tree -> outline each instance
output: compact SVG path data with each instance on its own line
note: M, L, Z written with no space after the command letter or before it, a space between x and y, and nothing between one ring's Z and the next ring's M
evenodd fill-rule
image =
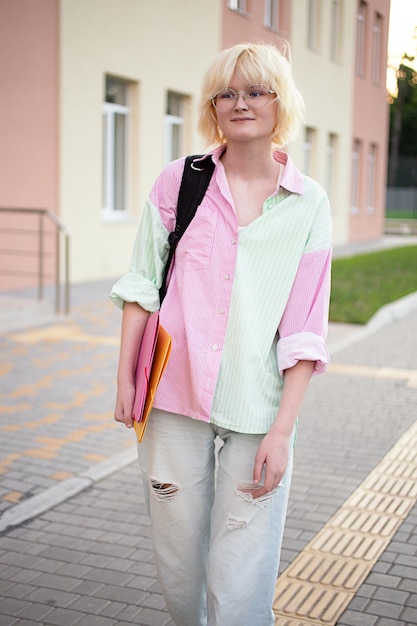
M397 97L393 97L390 109L390 138L388 186L398 186L400 173L402 181L402 186L412 186L417 185L417 71L403 62L399 67L397 73ZM414 167L399 172L400 157L413 157L403 162L414 163ZM414 58L404 54L403 61L413 62Z

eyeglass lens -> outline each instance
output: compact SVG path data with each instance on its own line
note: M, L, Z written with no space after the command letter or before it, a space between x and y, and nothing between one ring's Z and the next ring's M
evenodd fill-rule
M271 96L275 93L261 85L250 85L245 91L237 92L230 88L224 90L216 94L212 99L213 105L219 110L229 110L234 107L240 96L244 98L248 105L254 108L259 108L264 106L271 100Z

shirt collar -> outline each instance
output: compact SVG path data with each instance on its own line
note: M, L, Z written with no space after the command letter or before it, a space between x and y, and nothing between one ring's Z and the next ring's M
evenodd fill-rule
M284 166L284 172L279 185L288 191L295 194L303 195L304 191L304 185L303 176L287 153L274 149L273 156L276 161ZM200 158L195 160L200 160L210 155L215 165L218 164L223 153L226 148L225 144L217 147ZM279 187L277 187L276 192L278 192Z

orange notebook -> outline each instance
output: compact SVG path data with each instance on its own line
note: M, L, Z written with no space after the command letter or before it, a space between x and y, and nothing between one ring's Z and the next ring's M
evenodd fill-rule
M167 332L159 323L159 312L157 311L150 315L145 329L139 353L135 377L136 390L133 409L134 427L137 436L138 442L142 441L153 404L155 394L169 358L171 350L172 342L170 335Z

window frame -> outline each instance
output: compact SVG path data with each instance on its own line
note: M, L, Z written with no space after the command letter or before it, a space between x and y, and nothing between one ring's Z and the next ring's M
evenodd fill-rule
M166 93L166 102L168 103L170 94L178 98L180 103L180 114L175 115L168 112L165 113L164 121L165 129L165 151L164 158L166 164L177 158L183 154L185 141L184 133L185 121L185 109L187 97L182 94L169 90ZM173 129L175 128L179 129L179 146L175 155L174 152Z
M102 185L102 213L106 218L115 219L125 218L128 214L128 186L129 152L130 120L131 113L129 103L129 83L121 79L106 75L105 80L105 86L108 78L123 85L126 91L125 104L118 104L106 101L106 86L105 90L105 100L103 104L103 142L102 153L103 165L102 174L103 178ZM124 116L123 140L123 157L121 182L117 180L117 116ZM122 186L121 190L123 198L122 207L117 207L118 183Z
M355 62L356 76L365 77L366 61L366 38L367 18L368 4L363 0L359 0L357 15L356 44L356 58Z
M360 187L361 169L362 141L359 139L354 139L352 149L352 161L351 184L351 214L358 214L360 206Z
M265 27L277 32L279 31L280 19L280 0L265 0L264 13L264 25Z
M317 130L312 127L305 127L304 139L303 146L303 171L306 176L314 177L315 171L315 156L317 136Z
M228 8L231 10L241 14L246 14L246 0L228 0Z
M332 204L334 194L336 186L334 181L335 181L337 174L337 163L338 141L338 135L334 133L328 133L328 141L326 149L326 159L327 163L326 172L326 190L330 200L331 204Z
M340 63L341 57L341 38L343 33L342 22L343 3L342 0L331 0L331 13L330 36L330 59L335 63Z
M381 85L382 49L382 41L383 19L382 14L376 11L374 15L374 19L372 29L372 81L377 85Z
M368 157L367 180L367 203L366 210L368 214L375 214L376 205L376 188L377 172L378 150L378 145L375 143L371 143L369 147Z
M320 52L320 17L321 9L320 0L309 0L308 15L307 48L314 52Z

